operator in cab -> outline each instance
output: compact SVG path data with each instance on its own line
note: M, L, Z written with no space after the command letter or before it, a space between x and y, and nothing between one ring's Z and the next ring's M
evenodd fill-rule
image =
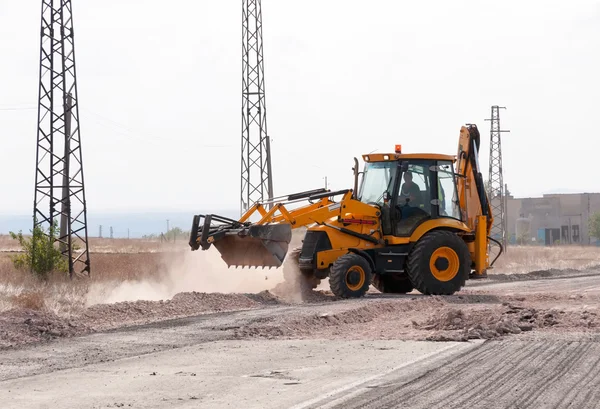
M400 192L400 199L398 204L401 206L407 205L413 207L419 207L421 203L421 192L419 186L413 182L413 177L412 172L406 171L403 176L404 182L405 182L402 186Z

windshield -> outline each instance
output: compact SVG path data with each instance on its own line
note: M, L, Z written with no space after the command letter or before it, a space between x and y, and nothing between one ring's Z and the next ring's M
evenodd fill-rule
M391 161L387 162L378 162L366 163L359 195L358 197L361 202L366 203L377 203L381 205L383 204L384 193L387 191L390 197L392 195L393 185L393 179L397 164L396 162Z

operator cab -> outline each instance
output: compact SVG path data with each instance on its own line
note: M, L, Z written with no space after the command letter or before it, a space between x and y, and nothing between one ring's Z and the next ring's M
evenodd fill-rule
M397 237L409 237L418 226L427 220L439 218L451 218L462 221L457 192L456 180L453 167L454 157L446 155L426 154L402 154L398 145L395 154L386 154L364 155L365 165L362 180L357 197L361 202L380 207L382 212L382 227L385 235L393 235Z

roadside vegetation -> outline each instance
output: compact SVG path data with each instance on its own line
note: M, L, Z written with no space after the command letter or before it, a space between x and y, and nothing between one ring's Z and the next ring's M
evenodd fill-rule
M210 286L218 276L216 269L227 269L219 258L207 265L195 265L196 260L203 260L201 253L194 253L192 258L186 239L173 242L165 242L158 239L124 239L90 238L90 254L92 265L91 278L70 280L65 272L64 260L58 258L59 250L40 246L43 262L35 266L37 273L31 274L31 249L34 242L47 243L41 233L37 232L32 235L0 235L0 312L15 308L45 309L62 316L69 316L85 309L92 292L101 287L108 291L118 285L136 285L140 288L173 284L181 275L175 266L188 257L192 265L187 265L187 273L194 281L197 291L213 291ZM551 247L529 246L509 246L506 253L500 257L490 274L520 274L538 270L561 269L582 269L600 266L600 248L593 246L559 246ZM272 281L266 281L265 276L256 271L243 271L246 280L262 280L262 285L269 286ZM236 271L226 270L227 275L220 274L221 279L232 280ZM279 272L271 272L275 277Z

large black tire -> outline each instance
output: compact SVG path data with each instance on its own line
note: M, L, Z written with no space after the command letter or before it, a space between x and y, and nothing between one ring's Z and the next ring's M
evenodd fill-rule
M363 296L368 290L372 280L372 271L369 262L364 258L354 253L347 253L336 260L333 264L330 270L329 279L331 291L337 296L343 298L358 298Z
M428 233L421 238L413 248L408 257L407 272L411 282L418 291L427 295L450 295L460 290L465 284L471 269L470 253L466 244L459 236L452 232L436 230Z
M412 292L414 288L408 276L406 275L383 275L375 274L373 278L373 285L376 289L382 293L400 294L404 294Z
M312 270L300 270L298 261L301 252L301 248L295 248L290 252L289 252L285 259L282 267L284 280L289 283L300 288L304 292L314 290L320 284L321 280L317 278Z

